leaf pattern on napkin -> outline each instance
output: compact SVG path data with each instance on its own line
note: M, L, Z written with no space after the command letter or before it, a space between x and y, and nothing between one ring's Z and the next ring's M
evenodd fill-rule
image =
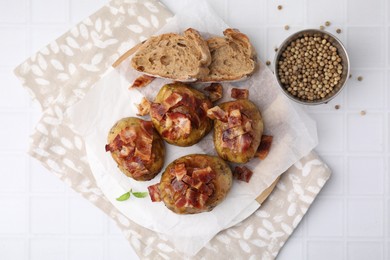
M15 69L15 73L30 93L41 105L43 114L31 138L30 154L58 177L115 220L129 242L142 259L188 259L175 250L171 242L164 236L137 225L120 213L104 196L96 184L87 161L83 139L71 130L65 117L66 109L80 100L111 66L114 61L126 50L145 39L167 22L171 15L162 4L154 0L112 0L104 7L74 27L68 32L42 49ZM196 259L274 259L289 236L299 223L316 196L330 176L330 171L315 154L311 153L284 174L271 195L257 212L241 223L219 233L197 255Z

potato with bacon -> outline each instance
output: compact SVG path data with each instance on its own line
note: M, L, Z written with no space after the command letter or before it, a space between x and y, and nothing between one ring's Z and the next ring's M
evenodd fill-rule
M207 116L207 111L212 105L211 101L201 92L183 83L173 83L162 86L154 101L150 106L150 115L154 126L164 140L171 144L179 146L190 146L196 143L208 133L212 127L212 121Z
M222 159L232 162L239 163L245 163L253 158L260 144L263 131L263 121L259 110L252 102L247 99L240 99L224 103L223 103L208 110L207 114L210 118L215 119L214 126L214 134L213 138L215 147L218 154Z
M163 201L166 206L175 213L182 214L192 214L210 211L224 200L232 185L232 173L227 163L218 157L200 154L192 154L177 159L168 165L161 178L160 183L153 185L148 188L152 201Z
M108 143L105 147L106 151L110 151L113 158L118 165L118 168L126 175L138 181L145 181L150 180L156 176L161 170L164 164L165 151L164 142L153 127L152 122L133 117L120 119L111 129L108 136Z

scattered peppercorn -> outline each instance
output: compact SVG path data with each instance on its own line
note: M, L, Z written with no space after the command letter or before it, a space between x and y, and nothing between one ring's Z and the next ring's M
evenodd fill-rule
M358 81L362 81L363 79L363 77L362 76L358 76L357 79Z
M352 74L349 74L349 78L352 78Z
M360 113L361 117L362 116L366 115L366 111L362 110Z
M272 63L268 60L266 62L267 67L268 66Z
M304 100L317 100L325 98L333 92L340 82L343 69L342 60L337 51L337 48L331 44L327 35L323 36L319 34L307 35L295 40L284 50L278 63L277 72L281 83L290 94Z
M275 50L276 53L278 50L278 48L276 46L274 50Z
M327 27L331 25L330 21L326 21L325 23L325 27L326 25Z
M340 105L335 105L335 109L337 110L340 109Z
M285 25L284 28L285 30L289 30L290 29L289 25Z
M325 30L325 28L322 24L320 27L320 30Z
M341 33L341 29L337 28L339 29L336 29L336 33L340 34Z
M278 10L282 10L283 6L282 5L278 5L277 8Z

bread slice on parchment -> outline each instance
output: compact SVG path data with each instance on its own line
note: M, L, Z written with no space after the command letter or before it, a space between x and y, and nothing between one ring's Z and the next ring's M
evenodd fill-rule
M211 55L211 59L212 61L209 67L209 74L203 77L200 77L199 81L204 82L236 81L244 79L252 74L256 68L257 62L256 52L249 39L246 35L235 29L228 28L223 33L225 37L214 37L207 40L208 45Z
M142 44L132 59L131 63L133 68L145 74L187 82L195 81L209 74L209 66L211 62L211 57L209 49L206 42L195 29L189 28L182 35L170 33L160 35L149 38L144 44Z

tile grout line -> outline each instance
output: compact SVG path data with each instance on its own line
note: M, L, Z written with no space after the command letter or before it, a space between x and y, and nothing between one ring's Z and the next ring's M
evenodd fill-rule
M308 236L309 231L308 230L308 223L307 218L305 218L303 219L304 235L304 241L302 249L303 251L303 260L305 260L309 257L307 257L308 251L308 245L309 241ZM307 4L308 1L307 0L303 0L303 17L304 15L303 23L303 27L306 28L307 26Z
M387 189L389 185L388 183L389 181L389 158L388 154L389 150L389 126L389 117L387 112L389 108L389 104L385 101L389 96L389 90L385 87L384 90L384 98L386 106L384 110L384 130L384 143L385 152L384 159L384 165L383 202L383 216L386 216L389 211L388 206L387 199L386 199L389 191ZM385 21L384 46L386 46L385 51L385 68L389 68L389 62L390 64L389 55L389 25L389 20L390 16L389 11L389 5L388 1L384 1L384 17ZM390 223L388 218L384 217L383 222L383 234L384 238L383 241L383 255L384 259L388 259L390 257L388 254L390 250L386 250L389 240L388 233L390 228L389 227ZM385 86L389 85L389 73L387 70L385 73L386 77L384 81Z
M32 164L31 162L32 158L27 155L28 157L28 170L26 170L27 176L26 175L27 189L27 197L28 195L27 202L28 204L27 209L28 213L26 217L28 218L27 222L28 224L26 240L27 240L27 247L26 251L27 259L31 259L32 247L32 233L33 235L32 228L32 197L30 196L32 191L31 182ZM26 3L25 9L27 16L26 21L24 26L26 30L26 51L29 55L31 52L32 32L30 26L32 19L32 0L28 0ZM28 100L29 114L29 124L31 129L34 129L33 122L33 114L31 108L32 104L32 100L30 99Z
M344 259L348 259L348 240L347 242L348 234L348 208L349 202L348 204L349 189L348 185L349 173L349 160L347 135L348 133L348 113L345 111L343 111L343 130L344 140L343 144L344 148L343 163L343 194L344 194L343 199L343 248L343 255ZM348 33L349 29L348 20L348 0L343 0L343 6L344 20L343 18L344 25L343 25L346 35L344 44L348 47ZM343 98L343 102L347 108L348 106L348 101L345 92L344 93Z
M385 87L384 94L384 98L386 106L384 116L385 130L384 132L385 136L384 140L385 144L384 173L384 178L383 207L383 216L386 216L389 211L390 213L389 204L387 198L390 192L388 189L390 187L389 180L390 182L389 173L390 173L389 158L388 153L389 155L389 115L387 111L389 110L389 105L386 101L389 97L390 90ZM384 42L386 47L385 50L385 60L386 62L385 67L389 69L390 60L389 59L390 54L389 45L390 44L389 39L389 24L390 14L389 12L390 4L388 1L384 1L384 9L385 15L384 14L385 23L385 37ZM390 240L389 235L390 231L390 223L389 218L384 217L383 223L384 227L384 236L383 253L384 259L390 259L390 249L386 250ZM385 86L389 86L390 82L389 81L390 77L389 75L389 71L384 72L386 76L385 81Z
M66 207L67 219L66 217L67 223L66 222L67 228L66 227L67 232L67 238L66 236L67 249L65 259L70 259L70 254L71 238L70 238L72 233L71 230L71 222L70 220L71 216L70 212L71 196L70 192L72 189L69 185L68 189L65 190L66 203ZM71 20L72 16L71 11L71 0L68 0L68 11L67 22L64 22L68 25L69 29L72 27L71 24ZM84 198L79 198L82 199Z

